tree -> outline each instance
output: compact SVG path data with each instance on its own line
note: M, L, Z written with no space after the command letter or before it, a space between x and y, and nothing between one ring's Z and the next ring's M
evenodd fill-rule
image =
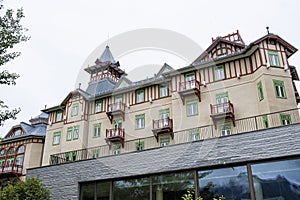
M5 13L0 15L0 66L1 66L21 55L21 53L12 51L11 50L15 45L26 41L30 38L24 34L28 30L22 26L20 22L22 18L24 18L23 8L17 10L15 15L13 9L8 9L4 12L4 7L1 0L0 1L0 13ZM0 125L3 125L4 121L11 118L15 119L17 114L20 112L20 108L11 110L9 110L7 105L0 99ZM15 73L11 73L5 70L5 71L0 72L0 84L9 85L14 85L16 84L15 80L20 76Z
M0 200L50 200L50 191L43 185L39 179L35 178L27 178L25 182L21 181L19 181L14 185L10 184L10 183L5 187L3 189L0 193Z

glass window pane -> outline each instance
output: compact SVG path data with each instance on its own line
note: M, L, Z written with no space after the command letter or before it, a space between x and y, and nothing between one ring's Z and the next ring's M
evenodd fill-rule
M198 173L199 186L200 196L205 200L211 200L218 197L223 195L226 200L231 200L250 199L250 192L248 178L247 170L246 166L241 166L239 167L235 167L219 169L212 170L200 171Z
M109 200L110 192L110 182L99 182L101 183L97 183L96 193L97 197L96 199L99 200Z
M150 193L149 178L140 178L138 179L134 179L115 181L114 184L114 200L137 199L140 200L148 200L150 197Z
M153 200L182 200L182 196L187 193L187 189L192 187L193 185L194 187L194 173L192 172L183 172L179 173L174 173L165 175L155 176L153 177L152 192Z
M81 187L81 200L94 200L95 192L95 183L84 183L86 184L82 184Z
M269 163L257 164L251 166L252 170L252 174L254 187L256 198L261 200L272 199L289 200L300 199L300 188L299 184L300 182L300 159L296 160L293 160L274 162Z

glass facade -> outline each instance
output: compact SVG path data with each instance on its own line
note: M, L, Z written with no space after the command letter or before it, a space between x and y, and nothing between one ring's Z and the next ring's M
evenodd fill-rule
M257 200L291 200L300 199L300 158L293 160L289 160L269 162L257 164L251 164L240 166L228 166L223 168L173 173L137 178L113 181L86 183L81 183L80 200L108 200L112 195L114 200L129 200L133 199L138 200L182 200L182 196L187 193L187 189L198 186L196 193L205 200L211 200L222 196L227 200L249 200L254 198ZM197 173L197 182L195 183L195 175ZM112 194L110 194L110 187L112 184ZM253 194L251 198L251 193Z

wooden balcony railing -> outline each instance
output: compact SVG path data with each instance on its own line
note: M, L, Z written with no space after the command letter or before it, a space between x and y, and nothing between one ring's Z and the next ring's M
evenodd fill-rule
M185 96L189 95L194 94L198 97L199 103L201 100L200 89L200 85L199 81L195 80L192 80L190 81L179 82L178 85L178 92L182 100L183 104L185 104Z
M158 142L158 135L164 133L170 133L173 140L173 123L172 118L171 120L168 116L167 118L157 120L153 120L153 127L152 131Z
M117 103L113 103L108 105L106 113L112 124L113 118L113 116L117 115L121 115L124 121L125 109L125 104L121 102L115 102Z
M211 114L212 119L215 126L216 129L217 127L217 121L223 119L230 118L232 120L234 127L235 125L235 120L234 109L233 104L229 101L224 103L219 104L215 104L215 105L210 104Z
M106 129L106 139L107 139L112 142L120 142L124 148L125 131L124 129L120 128L116 128L114 129Z

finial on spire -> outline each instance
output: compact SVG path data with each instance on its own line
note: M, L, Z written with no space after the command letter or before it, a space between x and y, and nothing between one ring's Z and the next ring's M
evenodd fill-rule
M267 34L269 34L269 26L266 27L267 31Z
M109 38L110 40L109 36L109 32L108 31L107 40L107 46L109 46Z
M80 89L81 85L81 83L79 83L79 88L77 89Z

